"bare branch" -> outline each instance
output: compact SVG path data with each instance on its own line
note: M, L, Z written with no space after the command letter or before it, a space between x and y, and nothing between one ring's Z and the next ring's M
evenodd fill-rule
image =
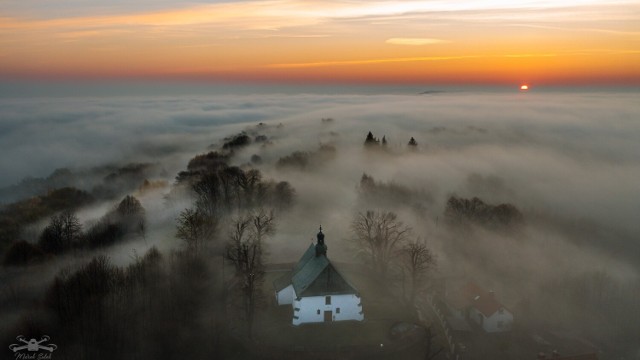
M351 224L351 229L354 235L354 240L359 247L367 256L374 271L380 275L386 277L391 260L396 254L398 249L406 240L410 236L412 229L397 218L396 214L392 212L378 212L369 210L365 213L359 213Z

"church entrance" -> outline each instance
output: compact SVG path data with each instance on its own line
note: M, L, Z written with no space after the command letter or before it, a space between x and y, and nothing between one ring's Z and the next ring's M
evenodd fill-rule
M327 322L331 322L332 320L332 311L324 311L324 321Z

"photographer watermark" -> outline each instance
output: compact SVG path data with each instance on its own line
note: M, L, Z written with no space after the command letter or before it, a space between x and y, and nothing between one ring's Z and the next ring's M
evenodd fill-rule
M14 352L15 359L25 360L48 359L52 359L52 354L57 348L56 344L49 343L50 337L44 334L41 339L37 341L34 337L28 340L22 335L20 335L15 338L21 343L9 345L9 349Z

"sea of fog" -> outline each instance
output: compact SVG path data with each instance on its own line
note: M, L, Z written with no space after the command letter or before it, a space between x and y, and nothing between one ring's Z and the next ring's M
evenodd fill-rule
M229 164L257 168L265 181L287 181L296 191L292 209L276 213L276 233L266 241L267 263L293 262L304 252L322 223L331 261L354 263L352 223L357 214L369 210L392 211L413 230L411 237L425 239L438 262L428 276L477 281L495 290L506 304L532 319L542 319L573 335L589 329L584 336L610 354L636 354L640 270L640 89L583 88L579 89L532 87L527 93L513 87L374 86L290 86L141 83L0 83L0 205L47 191L24 178L45 178L58 168L69 168L74 175L72 185L90 192L112 169L132 163L152 163L151 184L160 184L150 190L140 189L137 178L113 198L104 197L76 213L86 230L130 192L139 199L146 212L146 232L109 247L59 256L36 270L16 277L13 268L1 275L15 283L29 283L36 293L45 289L60 270L105 253L113 264L125 266L154 246L165 254L185 246L176 236L176 220L184 209L195 206L191 191L173 186L175 177L195 155L220 149L225 138L243 131L262 140L235 150ZM448 226L443 216L450 196L468 199L478 197L490 205L510 203L523 213L524 225L504 233L479 226L471 228ZM277 161L298 151L307 152L311 159L308 167L279 167ZM373 178L381 191L377 202L369 200L359 183L365 173ZM23 227L21 237L36 243L49 218ZM363 147L369 130L377 138L389 141L385 151ZM225 218L218 235L226 240L229 218ZM419 143L416 149L406 145L412 137Z
M26 177L45 177L57 168L84 169L106 164L151 162L164 164L169 180L185 167L188 159L229 135L260 123L283 126L271 149L256 149L240 154L236 161L240 164L258 152L271 162L296 150L313 150L324 142L337 146L340 160L332 169L341 186L352 189L364 171L384 181L393 181L416 187L430 186L442 195L462 192L472 174L495 178L506 188L492 199L516 201L521 207L573 214L575 218L597 219L613 227L636 233L640 232L637 220L640 213L640 105L638 89L532 89L525 93L513 88L419 86L374 87L232 86L144 84L82 85L4 84L0 93L0 145L2 152L0 159L0 187L11 186ZM403 149L412 136L418 141L420 151L386 163L370 162L360 155L362 143L368 130L378 137L385 136L392 148Z

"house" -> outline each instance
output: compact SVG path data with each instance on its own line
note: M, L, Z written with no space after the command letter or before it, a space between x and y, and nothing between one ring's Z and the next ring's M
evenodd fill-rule
M447 295L445 301L454 318L470 320L475 323L487 332L499 332L511 330L513 319L513 314L495 298L495 294L480 287L474 283L470 282L461 288Z
M327 258L327 247L324 241L324 235L320 226L316 244L311 244L291 271L274 281L275 295L278 305L291 305L293 309L292 325L298 325L308 323L326 322L350 320L364 321L364 315L359 294L355 287L348 282Z

